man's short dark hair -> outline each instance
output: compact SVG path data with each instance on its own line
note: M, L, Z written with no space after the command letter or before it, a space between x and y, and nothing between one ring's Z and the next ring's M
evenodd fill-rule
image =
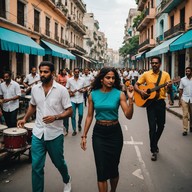
M40 67L44 66L48 66L49 67L51 72L55 71L54 70L54 64L52 62L48 61L42 61L39 66L39 70L40 68Z
M190 69L191 73L192 71L192 67L189 66L185 68L185 70Z
M12 76L12 72L10 71L5 71L4 70L3 75L7 74L11 77Z
M154 59L158 59L158 62L161 63L161 57L157 56L153 56L152 58L151 56L151 61Z

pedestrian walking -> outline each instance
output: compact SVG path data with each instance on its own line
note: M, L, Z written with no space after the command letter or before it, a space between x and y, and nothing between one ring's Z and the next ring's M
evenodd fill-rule
M123 136L122 132L121 127L118 120L118 110L120 105L127 119L131 119L133 114L133 87L130 85L128 93L129 101L128 105L125 95L121 90L121 81L119 76L117 72L114 68L107 67L101 69L100 73L98 74L93 82L91 87L92 91L88 98L88 111L85 123L83 135L81 137L81 148L85 151L87 146L86 141L88 132L92 122L94 113L95 112L96 123L94 127L92 141L96 167L97 172L97 176L98 186L99 192L108 192L107 180L110 180L111 188L111 192L115 192L116 190L119 179L119 172L118 167L120 159L123 143Z
M150 103L147 107L147 113L149 128L150 145L150 149L152 154L151 160L156 162L157 158L157 154L159 151L158 143L161 136L163 132L165 124L166 112L166 105L165 101L167 89L165 88L167 87L163 87L157 90L157 92L156 97ZM151 58L151 62L152 70L150 70L146 72L142 75L140 77L136 83L134 87L136 92L138 92L141 96L141 98L149 98L149 94L145 91L147 90L139 89L139 86L146 83L147 86L151 84L151 82L154 86L156 83L156 86L159 85L165 84L169 86L171 85L167 84L170 80L170 77L168 73L160 70L161 64L161 58L157 56L155 56Z
M188 133L188 128L192 133L192 68L190 67L186 67L185 72L186 76L182 78L181 79L179 87L179 106L182 106L183 118L183 136L186 136ZM188 117L189 119L189 124L188 121Z
M85 87L86 87L83 94L84 98L84 102L85 106L87 106L87 102L88 92L90 88L89 85L90 87L91 83L94 79L90 74L89 76L89 69L87 68L85 68L84 73L82 76L84 78L85 82Z
M33 192L44 192L44 168L47 151L53 163L60 173L63 179L64 185L64 192L71 192L71 178L68 173L68 168L63 155L64 150L63 145L64 140L63 131L63 118L67 117L72 115L72 109L69 94L66 88L53 80L54 76L54 65L48 61L44 61L40 63L39 67L41 83L40 83L32 87L31 98L29 106L26 114L23 119L18 121L17 126L22 128L31 115L36 112L37 113L35 122L35 126L33 127L32 146L31 152L32 158L32 184Z
M0 97L2 106L2 110L3 114L6 124L9 128L16 127L17 125L17 115L19 107L19 99L21 95L21 92L20 85L16 82L11 79L12 75L13 74L9 71L7 71L3 73L4 81L5 82L1 83L0 90Z
M79 75L79 68L75 68L74 71L74 76L68 79L66 86L66 87L69 91L70 97L71 95L71 100L73 112L72 118L72 125L73 131L72 136L74 136L77 134L76 127L76 109L78 109L78 130L81 131L82 127L81 122L82 124L83 114L83 104L84 100L83 96L85 84L85 80L81 77Z

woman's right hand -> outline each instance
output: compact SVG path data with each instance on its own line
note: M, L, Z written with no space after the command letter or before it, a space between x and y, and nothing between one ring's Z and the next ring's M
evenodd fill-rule
M82 149L85 151L87 147L86 148L86 144L87 142L85 137L83 137L80 144Z

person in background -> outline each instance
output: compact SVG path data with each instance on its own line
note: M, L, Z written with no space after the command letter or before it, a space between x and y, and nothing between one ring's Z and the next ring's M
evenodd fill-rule
M0 97L2 106L2 110L3 114L6 124L9 128L18 126L17 125L17 116L19 105L19 99L21 95L21 90L19 84L11 79L12 75L13 74L9 71L5 71L3 77L4 77L4 81L5 82L1 83L0 90Z
M32 163L32 184L33 192L44 192L44 170L46 155L47 151L53 163L60 173L62 177L64 184L64 192L71 192L71 178L68 172L68 168L63 156L64 150L63 121L63 118L68 117L72 115L72 109L69 94L65 87L57 83L54 79L54 64L48 61L44 61L40 63L39 68L41 83L38 84L32 87L30 104L26 113L23 119L18 121L17 126L22 128L31 115L37 111L35 125L33 128L32 145L31 149Z
M66 87L67 81L69 77L68 78L66 69L62 69L60 72L60 74L58 74L57 78L57 82L64 86L65 87ZM65 134L63 135L67 136L68 135L69 123L69 117L67 117L63 119L63 123L65 130Z
M92 91L88 98L89 105L83 133L81 143L81 148L86 151L87 145L87 135L90 127L93 120L94 110L95 112L96 123L93 130L92 142L96 166L98 186L99 192L108 192L108 187L107 180L110 180L111 188L110 192L115 192L116 190L119 179L119 172L118 168L122 149L123 145L123 136L122 132L121 127L118 120L118 110L120 105L127 119L131 119L133 114L133 86L131 85L128 89L129 105L127 102L125 95L121 90L121 81L117 72L115 68L105 67L107 68L102 68L100 72L93 82L92 87L91 86Z
M87 106L87 102L88 92L90 88L89 86L90 86L92 81L93 81L94 78L90 75L89 74L89 69L87 68L85 68L84 73L82 77L84 78L85 82L85 86L86 88L84 90L84 95L83 93L84 98L84 102L85 106Z
M186 76L182 78L181 79L179 87L179 106L182 106L183 116L183 136L187 136L188 132L188 128L192 133L192 68L190 67L186 67L185 72ZM189 116L189 121L190 123L188 125L188 118Z
M31 69L31 73L27 75L23 81L24 86L26 89L26 94L30 94L31 92L31 87L36 84L40 81L40 77L38 73L37 74L37 70L36 67L32 67Z
M72 136L74 136L77 134L76 127L76 108L78 108L78 128L79 132L80 132L82 128L81 125L83 117L83 104L84 100L83 96L85 84L85 80L81 77L79 75L79 68L75 68L74 71L74 76L68 79L66 86L66 87L69 91L70 97L71 95L71 100L73 112L72 119L72 125L73 131Z
M149 128L150 146L151 154L152 152L151 160L156 162L157 158L157 153L159 153L159 149L158 144L160 138L163 132L165 124L166 116L166 105L165 100L167 91L166 87L162 87L156 92L158 92L158 96L151 104L147 106L146 111L147 109L147 113ZM136 83L134 87L136 91L140 94L142 98L148 97L149 96L146 92L145 90L141 90L139 89L139 85L146 84L147 85L151 83L156 84L159 76L160 75L161 59L160 57L156 56L155 56L151 58L151 62L152 70L150 70L146 72L142 75L140 77ZM172 85L167 82L170 82L170 77L168 73L164 71L161 72L162 74L160 80L159 85L161 85L165 83L168 83L168 87Z

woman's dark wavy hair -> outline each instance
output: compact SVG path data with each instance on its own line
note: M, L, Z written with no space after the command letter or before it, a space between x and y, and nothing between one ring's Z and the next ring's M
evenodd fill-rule
M113 87L119 90L121 90L122 86L121 85L121 81L118 73L115 68L111 67L106 67L102 68L96 77L91 86L91 90L96 90L102 88L102 84L101 81L108 72L114 72L115 76L115 81Z

